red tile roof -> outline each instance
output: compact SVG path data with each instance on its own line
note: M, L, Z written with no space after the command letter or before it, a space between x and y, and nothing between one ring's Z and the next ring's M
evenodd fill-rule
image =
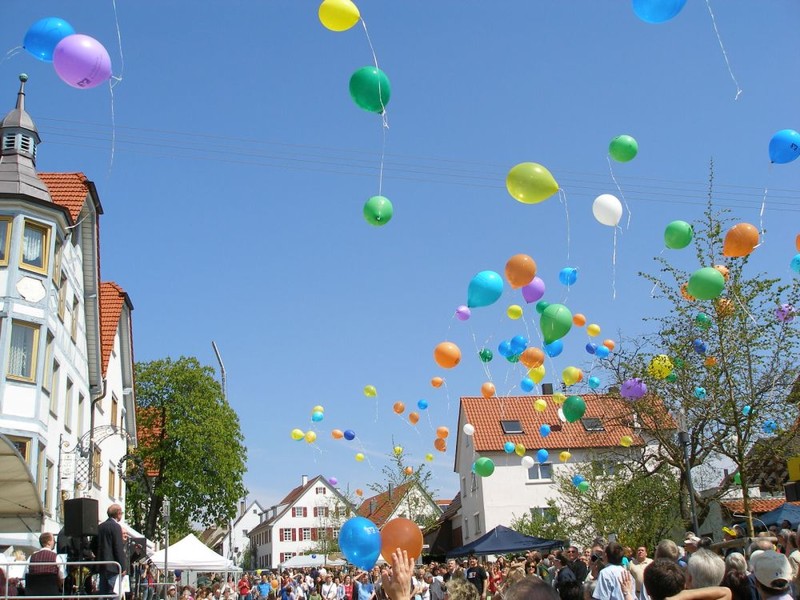
M632 438L634 446L643 446L645 442L633 427L633 415L628 401L615 397L584 393L582 397L586 405L586 410L583 418L599 418L602 422L604 431L588 431L580 420L573 423L561 423L558 417L558 408L550 396L522 396L485 398L481 397L461 397L461 407L465 420L476 428L473 437L474 449L479 452L502 451L505 441L523 444L526 448L563 449L588 448L608 448L618 446L621 438L626 435ZM523 434L504 434L500 420L519 420L522 426ZM539 432L542 424L561 425L560 432L554 427L548 436L542 437ZM533 408L536 399L544 399L547 403L546 411L539 412ZM667 427L675 428L675 423L664 409L662 418Z
M299 499L301 495L321 478L321 474L309 480L305 485L302 484L292 489L278 504L278 506L291 505Z
M753 498L749 499L750 510L755 513L765 513L775 509L786 503L786 498ZM742 513L744 509L744 499L723 500L719 503L729 511L733 513ZM800 502L789 502L789 504L800 506Z
M414 484L413 480L399 485L392 490L391 497L388 490L368 498L364 500L360 506L356 509L358 515L367 518L377 525L379 528L383 526Z
M47 185L53 202L67 208L73 221L77 222L81 211L89 194L89 190L86 183L88 181L85 175L79 172L71 173L38 173L39 178Z
M122 311L126 298L126 293L119 285L113 282L100 282L100 312L101 364L103 375L106 375L108 366Z
M137 407L136 412L136 421L138 446L140 450L156 446L160 441L163 430L162 413L160 409L156 407ZM160 468L155 459L151 458L144 461L144 469L148 477L156 477L160 475Z

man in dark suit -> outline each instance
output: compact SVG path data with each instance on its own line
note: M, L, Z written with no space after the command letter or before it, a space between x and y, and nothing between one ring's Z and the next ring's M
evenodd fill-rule
M115 594L114 589L118 579L126 573L127 567L127 560L121 525L119 524L123 511L121 506L113 503L107 510L108 519L99 524L97 538L97 561L114 561L119 563L120 567L114 564L102 564L98 566L99 576L99 583L98 590L100 594Z

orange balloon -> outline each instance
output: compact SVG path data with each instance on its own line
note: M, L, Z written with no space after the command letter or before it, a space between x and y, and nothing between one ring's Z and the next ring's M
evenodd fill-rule
M708 357L704 359L704 366L710 368L716 366L718 361L715 357L711 356Z
M507 261L505 269L505 276L512 288L520 288L531 283L536 274L537 266L535 262L530 256L523 254L518 254L513 256Z
M725 237L723 245L723 255L729 257L743 257L749 255L759 243L759 233L757 228L751 224L747 223L738 223L729 229Z
M441 438L437 438L434 442L434 446L436 450L443 452L445 452L447 448L446 442L447 441Z
M682 297L687 300L691 302L695 301L696 299L688 293L688 282L681 285L680 290Z
M449 342L442 342L434 348L434 359L439 366L447 369L452 368L459 364L461 357L461 352L456 344Z
M529 368L535 368L542 365L545 357L544 353L541 349L534 347L528 347L520 354L519 359L521 363Z
M363 496L363 490L359 488L355 490L356 495L360 497Z
M396 518L387 522L381 530L380 534L381 542L381 553L386 560L392 562L392 555L398 548L407 552L409 558L416 559L421 555L423 544L423 537L419 526L412 520L405 518Z
M418 413L416 412L410 412L408 416L409 422L415 426L418 422L420 417Z
M573 315L573 324L576 326L581 327L585 325L586 323L586 316L580 313L577 313Z
M401 414L405 411L405 406L403 402L394 402L393 409L396 414Z
M272 579L270 583L272 589L277 590L279 586L279 583L277 579Z
M408 467L405 467L404 472L405 474L410 476L411 475L414 473L414 469L410 466L406 466Z
M735 308L734 303L730 299L726 298L719 298L716 302L716 306L717 312L719 317L727 317L732 315Z
M436 432L437 438L444 440L445 439L449 436L449 429L445 426L439 426Z
M481 392L483 397L488 399L494 396L496 392L496 389L493 383L489 382L484 382L481 387Z
M722 265L715 265L714 268L716 270L721 274L722 274L725 281L728 281L729 277L729 270L726 266Z
M341 430L335 429L331 431L332 438L335 439L340 439L343 437L343 433Z
M611 351L613 351L615 347L615 343L612 339L607 339L602 342L602 345L609 349Z
M577 378L577 382L581 382L583 379L584 375L582 370L578 369L576 376Z
M444 382L443 378L439 377L434 377L431 379L431 383L432 387L437 388L441 387L441 386Z
M800 251L800 235L799 233L796 237L796 249L799 253Z

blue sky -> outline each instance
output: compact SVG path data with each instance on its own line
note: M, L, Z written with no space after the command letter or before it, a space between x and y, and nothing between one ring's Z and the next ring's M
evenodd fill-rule
M548 287L546 301L561 301L603 328L602 337L636 336L648 330L643 318L665 311L637 271L654 269L668 221L698 219L704 207L709 160L714 159L718 204L732 209L734 218L758 225L763 189L768 187L764 225L768 231L750 266L790 279L800 193L800 162L769 167L766 144L777 129L800 129L800 62L792 26L800 22L800 6L792 0L711 2L718 28L742 94L738 101L704 0L690 0L678 18L659 26L643 23L624 0L457 2L453 0L362 0L359 4L381 66L391 81L383 192L394 204L394 218L385 228L370 227L360 214L365 200L376 194L383 135L379 116L358 109L347 94L350 74L373 60L363 29L331 33L317 21L317 2L301 0L179 2L172 0L117 1L123 70L112 0L73 2L5 0L2 33L8 50L20 44L27 28L40 17L59 16L108 47L119 82L112 98L107 87L76 91L60 81L51 67L22 52L0 63L6 107L13 106L17 73L29 73L27 107L40 128L39 170L82 171L96 182L105 211L101 225L102 278L122 284L133 300L136 360L192 355L215 366L211 341L216 340L226 364L230 402L239 413L249 452L247 487L265 505L277 500L306 474L333 476L353 489L378 479L392 437L418 461L432 451L436 487L443 498L456 493L452 445L445 455L432 449L435 427L447 424L454 437L459 395L477 395L486 376L475 351L521 332L538 341L536 312L507 287L500 301L463 324L452 317L473 275L488 268L502 273L507 259L518 252L533 256ZM623 132L639 140L639 157L613 169L631 212L630 226L619 230L613 270L613 230L594 221L590 204L601 192L619 195L606 162L608 141ZM566 207L557 196L535 206L519 204L504 190L505 173L524 160L547 166L565 191ZM551 382L570 364L590 368L585 329L567 336L565 353L547 364ZM446 373L433 364L432 349L446 338L462 347L462 365ZM311 408L320 403L326 410L315 446L289 439L291 428L309 429ZM494 360L489 371L500 395L517 391L520 371ZM412 406L422 397L431 405L415 428L391 411L395 400ZM579 268L579 282L569 290L558 284L558 271L567 265ZM692 251L667 255L687 270L698 268ZM525 305L525 323L504 317L508 304ZM332 428L356 430L357 442L333 441ZM428 382L438 374L448 385L435 391ZM363 397L366 384L377 386L377 399ZM353 460L361 449L370 461Z

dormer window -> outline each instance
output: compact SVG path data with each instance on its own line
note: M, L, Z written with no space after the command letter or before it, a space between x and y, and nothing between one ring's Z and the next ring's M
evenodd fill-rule
M606 431L600 418L589 417L581 418L581 422L584 428L588 432L601 432Z
M15 151L29 155L35 159L36 155L36 148L35 141L32 136L25 133L6 133L3 137L3 153L6 154L12 153Z
M519 420L501 420L500 423L504 434L523 434L524 432L523 428Z

